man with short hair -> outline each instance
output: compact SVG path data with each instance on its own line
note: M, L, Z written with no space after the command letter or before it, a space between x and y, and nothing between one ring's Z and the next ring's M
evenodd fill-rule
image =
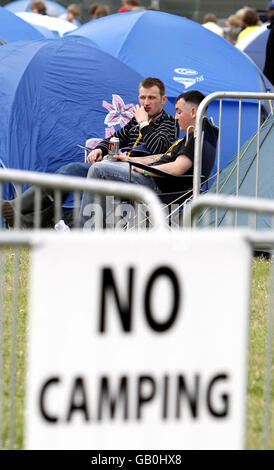
M177 134L177 129L174 117L167 114L163 109L163 107L167 100L165 93L165 85L160 79L153 77L149 77L141 81L139 88L139 103L133 109L133 118L122 128L114 133L114 137L119 139L121 149L126 148L131 156L138 155L158 154L166 152L176 138ZM88 154L87 163L75 162L63 166L57 170L57 174L72 176L86 177L90 167L93 163L101 160L108 155L109 142L110 138L101 141L97 147ZM32 186L20 196L21 202L21 210L22 214L21 218L22 224L29 226L33 226L34 198L34 189ZM53 196L51 191L42 191L42 211L41 226L47 226L50 222L54 204ZM2 203L2 213L8 226L14 226L15 207L13 201L6 201ZM62 197L63 201L67 198L67 193L63 192Z
M175 117L181 130L188 133L188 138L179 139L173 146L156 161L152 155L141 159L137 157L130 159L135 162L142 163L147 163L149 166L147 170L132 166L131 182L135 184L141 184L159 193L169 192L173 190L177 183L167 177L159 177L153 174L153 167L175 176L186 175L193 175L194 149L194 129L196 122L197 110L199 105L205 97L199 90L194 90L183 93L176 98L176 113ZM117 162L107 161L96 163L91 167L88 173L88 178L126 182L128 181L129 168L128 155L120 151L116 156ZM202 173L204 178L208 178L214 165L218 132L217 128L207 120L207 125L205 129L203 150L202 155ZM80 212L80 226L90 226L91 210L94 199L94 195L86 192L83 197ZM182 190L183 181L179 180L179 190ZM192 178L187 184L187 189L192 186ZM178 190L176 186L175 191Z

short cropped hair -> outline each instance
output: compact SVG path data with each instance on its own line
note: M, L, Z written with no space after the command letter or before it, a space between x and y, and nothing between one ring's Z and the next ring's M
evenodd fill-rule
M165 95L165 86L163 82L159 79L154 77L148 77L141 81L139 87L150 88L154 86L157 86L159 89L160 95L163 96Z
M201 92L197 90L190 90L179 95L176 99L176 103L181 99L185 99L183 100L187 103L190 103L198 107L205 97L205 95Z

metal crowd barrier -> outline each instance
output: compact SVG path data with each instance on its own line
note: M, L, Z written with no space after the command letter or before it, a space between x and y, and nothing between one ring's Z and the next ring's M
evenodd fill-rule
M269 304L267 324L266 353L265 394L264 438L264 448L268 450L271 430L271 418L273 422L273 416L271 417L271 390L273 379L273 337L274 315L274 232L270 230L260 231L249 229L249 230L237 228L242 230L246 238L251 245L254 251L258 250L261 251L267 250L270 256L271 262L269 289ZM184 228L197 228L198 218L201 210L216 209L225 209L231 211L240 211L250 213L252 218L258 214L268 214L274 217L274 201L270 200L228 196L214 195L204 195L195 198L187 211L184 221ZM209 228L205 220L204 228Z
M235 196L243 195L240 190L240 172L242 168L241 163L242 157L241 153L242 143L242 122L249 117L243 115L243 101L251 101L257 103L258 108L257 121L257 129L253 137L256 142L256 164L254 187L251 196L256 198L260 197L259 190L259 184L261 180L260 169L260 142L261 128L264 118L263 116L264 104L268 104L270 112L273 114L273 107L272 102L274 99L274 93L230 92L216 92L207 96L200 105L197 112L196 127L195 131L196 135L195 147L194 168L193 197L194 201L200 193L201 158L202 138L202 121L208 106L213 102L215 103L219 101L219 122L214 124L219 125L219 136L217 148L216 163L215 185L216 194L220 193L222 189L220 186L220 169L222 166L222 144L223 122L223 102L232 104L232 102L238 101L237 144L235 149L231 143L231 158L236 157L235 170ZM223 214L218 220L218 209L211 217L211 224L217 227L222 222ZM239 223L237 212L233 222L233 226L246 225L246 223ZM232 220L225 223L232 225ZM231 135L236 142L234 135ZM269 159L273 156L270 154Z
M0 448L18 449L24 447L24 414L25 398L24 385L26 374L26 349L28 300L27 295L29 279L29 251L33 246L33 231L3 230L0 234ZM80 191L84 189L91 192L96 190L100 193L116 193L123 197L145 201L150 206L156 229L160 231L167 230L160 205L154 194L144 188L140 189L132 185L108 184L99 185L80 179L68 178L64 181L62 177L29 174L27 178L19 172L17 176L12 172L13 181L35 183L40 187L48 186L60 189L74 187ZM274 215L274 203L270 201L243 200L232 198L202 196L194 200L189 225L201 208L215 206L257 212L267 212ZM265 391L264 446L269 449L271 394L272 341L274 301L274 267L272 262L272 269L269 299L270 307L268 316L267 339L267 357ZM269 232L259 233L251 230L244 232L247 240L254 248L263 246L273 250L274 244L274 235Z
M95 195L94 204L99 208L102 206L100 196L106 196L110 198L114 196L122 201L127 200L133 201L149 207L149 219L151 224L154 229L163 229L166 225L162 210L157 197L152 191L143 186L107 181L93 181L83 178L66 176L55 174L45 174L27 171L0 169L0 184L7 183L11 183L15 186L17 195L21 196L22 190L22 185L31 185L35 187L34 224L33 228L40 229L41 191L46 188L54 192L54 219L56 224L62 217L62 208L61 191L72 192L74 196L73 207L73 217L74 227L79 228L78 217L80 203L81 193L92 193ZM15 218L14 229L20 229L21 202L20 197L15 199ZM136 224L136 228L141 228L145 225L140 224ZM0 220L2 216L2 206L0 203Z
M0 183L11 182L16 185L17 191L20 195L22 184L34 185L36 189L35 198L35 215L34 230L21 230L20 219L20 204L15 205L16 213L14 230L7 229L2 225L0 231L0 449L14 449L23 447L24 395L26 344L27 325L26 321L28 297L29 269L29 252L33 245L32 234L40 228L39 217L39 211L42 189L47 188L54 190L55 208L55 222L61 218L61 190L76 191L76 200L80 202L80 193L85 192L95 193L97 198L101 195L107 195L132 200L144 205L148 208L153 225L153 230L166 230L167 226L159 200L153 192L146 188L135 185L122 183L89 181L83 178L68 177L15 170L0 170ZM78 212L74 209L75 221L78 217ZM98 206L102 202L98 200ZM2 215L0 210L0 220ZM57 237L59 232L55 232Z

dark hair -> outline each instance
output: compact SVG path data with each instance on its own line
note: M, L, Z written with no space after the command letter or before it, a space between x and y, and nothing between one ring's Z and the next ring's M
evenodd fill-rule
M205 95L201 92L197 90L190 90L192 91L188 91L181 94L176 98L176 104L180 99L184 99L185 102L190 103L197 106L202 102L205 97Z
M242 22L243 22L245 26L254 26L259 24L259 17L255 9L247 9L242 18Z
M125 3L130 5L134 7L135 5L136 7L139 6L139 0L127 0Z
M159 89L160 95L163 96L165 95L165 86L163 82L159 79L154 77L148 77L144 79L140 82L139 89L141 86L145 88L150 88L154 86L157 86Z
M96 9L93 15L96 18L102 18L100 17L108 16L110 14L110 10L108 6L104 5L99 5Z
M95 13L96 9L99 7L99 3L94 3L92 4L91 4L89 8L89 12L91 16Z
M204 17L203 22L205 23L209 22L213 22L215 23L217 22L217 18L215 14L211 13L207 13Z

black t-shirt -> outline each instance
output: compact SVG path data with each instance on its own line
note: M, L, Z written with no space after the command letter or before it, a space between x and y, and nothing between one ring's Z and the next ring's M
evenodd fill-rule
M183 174L192 176L177 178L155 177L155 180L161 192L175 192L187 190L193 187L193 173L194 151L194 133L190 133L186 144L186 137L174 147L169 155L163 155L157 162L153 162L150 166L155 166L175 161L178 156L185 155L192 161L192 166ZM212 170L214 164L216 151L216 147L218 136L218 129L214 126L205 117L203 127L204 133L202 153L201 172L204 180L208 178Z

